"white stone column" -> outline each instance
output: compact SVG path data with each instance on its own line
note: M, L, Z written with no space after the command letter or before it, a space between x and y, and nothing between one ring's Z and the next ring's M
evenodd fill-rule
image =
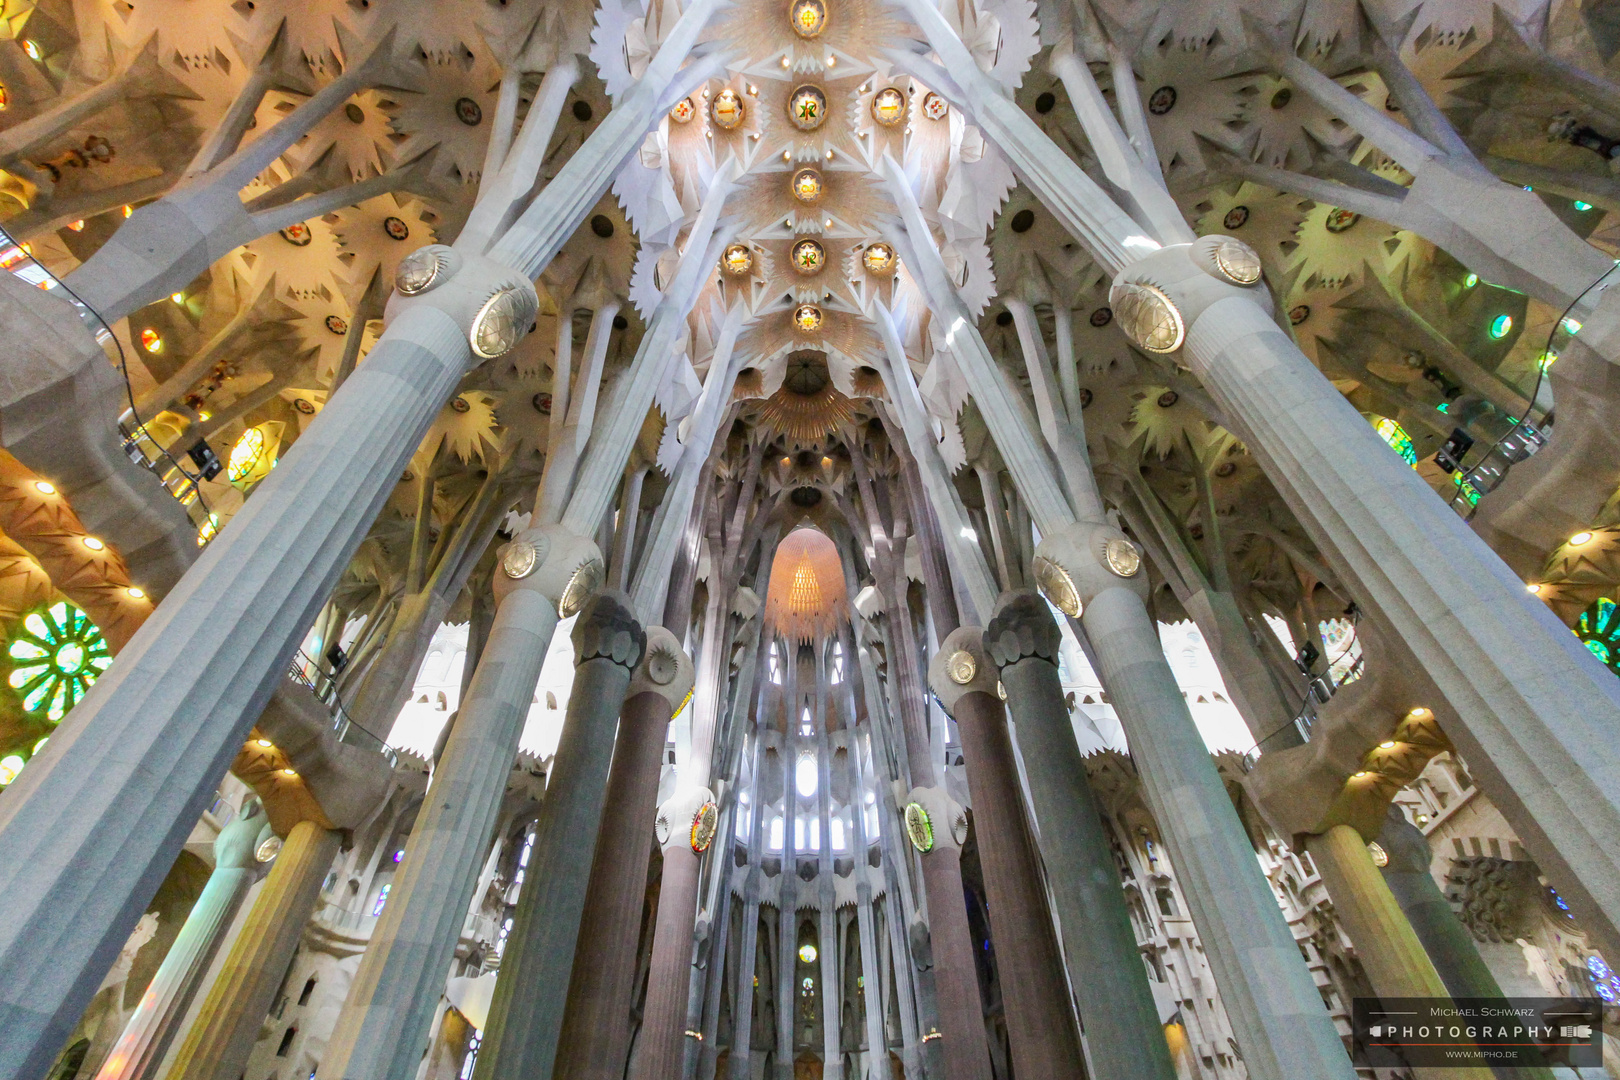
M1360 603L1374 610L1399 633L1458 717L1445 733L1467 758L1478 782L1604 948L1620 954L1620 750L1609 735L1620 721L1620 684L1426 484L1382 440L1271 319L1264 290L1223 279L1217 249L1238 260L1247 249L1231 238L1207 237L1195 245L1168 248L1118 275L1114 295L1153 283L1186 331L1179 356L1194 369L1324 553L1344 569Z
M241 901L257 877L260 866L255 854L273 834L257 799L246 801L241 812L217 835L213 847L215 867L118 1040L96 1076L96 1080L145 1080L154 1075Z
M468 336L475 314L497 288L527 286L605 191L620 162L639 145L715 3L699 0L683 14L648 70L494 247L491 258L434 247L448 259L431 288L412 298L394 297L389 329L242 510L212 543L8 793L0 810L0 890L9 898L0 931L0 1075L32 1075L45 1070L119 950L284 670L285 659L312 620L434 417L474 360ZM680 78L698 77L710 68L702 62Z

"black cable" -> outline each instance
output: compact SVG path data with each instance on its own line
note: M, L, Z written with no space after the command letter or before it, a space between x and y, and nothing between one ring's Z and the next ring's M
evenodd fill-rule
M1610 276L1620 265L1616 264L1589 285L1567 305L1549 331L1541 357L1537 364L1537 377L1529 397L1525 411L1504 434L1498 437L1472 467L1461 473L1456 485L1456 490L1448 501L1448 506L1454 507L1456 498L1463 493L1464 484L1469 484L1477 471L1508 436L1517 432L1526 425L1529 415L1535 410L1535 402L1551 362L1547 358L1551 353L1552 342L1558 331L1563 326L1570 313L1590 292ZM1469 520L1476 511L1477 504L1471 504ZM1572 341L1578 331L1569 333Z
M119 358L118 368L125 388L130 414L137 432L146 433L146 428L138 413L127 366L127 355L115 332L104 318L57 275L51 273L51 280L85 310L91 314L114 342ZM158 447L161 454L183 475L191 482L194 494L204 513L211 519L212 515L200 489L198 478L192 476L173 456L166 448ZM20 251L23 245L6 232L6 236ZM29 252L24 252L37 265L44 266ZM148 438L157 447L156 441Z

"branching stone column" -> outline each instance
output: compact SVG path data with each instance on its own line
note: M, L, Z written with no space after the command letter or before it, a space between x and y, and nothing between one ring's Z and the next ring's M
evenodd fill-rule
M1260 868L1251 845L1163 653L1157 630L1144 605L1148 587L1137 549L1113 526L1077 524L1043 538L1035 557L1035 574L1048 598L1063 613L1080 618L1095 651L1099 674L1117 709L1149 804L1178 868L1180 881L1251 1077L1278 1080L1303 1076L1351 1078L1352 1066Z
M691 986L693 933L700 882L701 854L693 847L697 817L713 800L707 788L680 790L658 809L659 820L669 823L662 840L663 866L642 1024L628 1075L631 1080L661 1080L679 1076L685 1059L687 1036L682 1022L687 1013ZM711 955L711 978L724 978L724 955ZM731 844L728 836L710 837L724 850Z
M588 890L591 899L578 929L579 951L575 957L553 1080L623 1080L630 1041L629 1019L635 996L639 941L654 817L666 736L672 717L685 705L693 683L693 666L673 634L661 626L647 628L645 652L634 671L622 710ZM689 849L695 835L692 815L665 824L668 835L681 834ZM714 818L706 815L703 824L713 841Z
M1025 816L1016 760L997 688L996 672L982 648L982 630L965 626L949 634L934 657L928 678L935 694L957 722L965 756L989 904L1014 1071L1020 1077L1081 1077L1084 1065L1055 931L1048 913L1038 851Z
M1444 733L1469 760L1480 785L1606 949L1620 954L1620 749L1608 735L1620 720L1620 684L1428 486L1397 456L1272 320L1253 252L1236 239L1210 235L1193 244L1166 248L1120 272L1111 291L1112 307L1133 339L1157 351L1177 353L1195 371L1322 550L1343 566L1359 600L1397 631L1459 717Z
M337 852L341 834L306 820L295 825L289 833L252 908L169 1071L166 1080L238 1080L245 1069L254 1042L317 901L323 879Z
M1078 1001L1091 1062L1100 1080L1147 1078L1173 1080L1175 1073L1124 899L1119 876L1074 734L1057 668L1061 635L1045 602L1032 590L1004 594L983 636L984 651L999 668L1017 730L1031 796L1039 823L1039 841L1069 961L1070 981Z
M551 526L526 532L502 551L502 571L494 576L498 608L483 653L453 725L385 907L357 973L321 1064L328 1076L345 1080L389 1080L416 1068L427 1042L433 1017L497 819L531 698L560 613L576 611L583 591L601 574L600 556L592 544Z
M114 1047L95 1080L144 1080L154 1074L189 1005L240 902L257 878L260 867L256 854L273 833L258 800L246 801L242 810L216 837L213 847L216 866Z
M587 600L573 630L576 670L561 735L537 826L528 875L505 950L475 1074L477 1080L522 1080L551 1076L564 1016L592 861L596 849L617 720L634 670L646 652L647 636L635 619L622 592L598 591Z

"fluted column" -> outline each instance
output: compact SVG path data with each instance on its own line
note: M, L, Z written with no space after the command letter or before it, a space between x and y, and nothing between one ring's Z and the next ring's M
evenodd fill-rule
M630 1042L629 1015L634 1002L639 942L654 815L667 731L672 718L685 702L693 683L692 664L671 632L661 626L647 628L645 653L634 671L622 710L588 890L591 899L579 926L579 949L575 958L553 1076L556 1080L622 1080ZM683 837L690 851L693 823L691 812L681 820L668 822L669 834Z
M503 550L500 570L493 579L498 609L465 699L455 718L384 910L359 967L321 1064L327 1076L347 1080L389 1080L416 1066L428 1042L433 1018L488 848L539 674L561 611L572 612L580 597L580 582L597 580L602 567L596 547L554 525L527 530Z
M250 799L214 841L215 867L178 934L95 1080L144 1080L154 1074L203 977L215 951L240 902L257 877L259 865L256 855L261 844L273 835L258 800Z
M1069 964L1070 982L1078 999L1090 1060L1100 1080L1173 1080L1175 1073L1121 889L1119 876L1074 734L1057 668L1061 636L1046 603L1031 590L1003 594L983 637L984 650L999 668L1010 712L1015 721L1030 791L1039 823L1039 841Z
M696 812L713 798L708 790L702 788L678 792L658 810L660 817L668 822L668 833L662 844L663 865L642 1025L629 1071L629 1080L662 1080L679 1077L684 1064L686 1038L683 1021L688 1009L691 984L693 936L702 857L693 847L691 828ZM724 978L724 955L711 952L710 978ZM723 852L729 850L731 839L722 833L711 841ZM711 934L718 934L720 927L711 927Z
M620 592L603 590L587 599L573 630L576 669L562 731L536 829L527 878L508 939L475 1074L476 1080L528 1080L551 1075L557 1052L591 868L597 844L617 721L633 671L646 651L647 638Z
M1024 812L1018 771L1004 710L996 692L996 672L982 648L982 630L963 626L947 636L931 664L929 681L937 697L957 722L966 763L987 893L1014 1070L1018 1077L1081 1077L1085 1069L1055 933L1047 908L1039 855Z
M1344 927L1356 947L1356 953L1377 995L1382 998L1447 997L1447 988L1376 866L1361 835L1351 826L1340 823L1323 834L1307 837L1306 845ZM1491 1080L1493 1073L1487 1066L1433 1068L1413 1067L1417 1080Z
M166 1080L238 1080L247 1065L249 1054L318 898L322 881L338 850L341 834L307 820L299 822L289 833L254 904L167 1073Z
M719 67L711 57L686 64L692 45L717 6L716 0L697 0L683 11L638 82L617 96L615 106L488 251L423 249L447 259L426 291L392 299L385 333L249 501L213 541L7 793L0 820L0 963L0 1076L35 1076L46 1071L129 934L284 670L288 654L307 629L439 410L474 361L469 339L475 317L498 290L511 289L520 332L530 323L532 282L607 189L621 164L665 112L667 92L682 92ZM40 295L39 304L58 303L62 319L77 320L65 303Z

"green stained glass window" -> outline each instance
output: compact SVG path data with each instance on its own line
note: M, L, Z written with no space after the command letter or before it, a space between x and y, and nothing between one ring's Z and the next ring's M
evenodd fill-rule
M24 708L31 712L44 712L51 721L59 721L77 703L112 662L112 655L100 630L83 611L65 602L58 602L27 615L14 632L7 652L14 666L8 682L21 696Z
M1392 419L1380 418L1374 426L1378 433L1408 464L1415 465L1418 460L1414 444L1402 426Z
M1617 674L1620 674L1620 607L1611 599L1599 598L1578 617L1574 629L1576 635L1596 657Z

